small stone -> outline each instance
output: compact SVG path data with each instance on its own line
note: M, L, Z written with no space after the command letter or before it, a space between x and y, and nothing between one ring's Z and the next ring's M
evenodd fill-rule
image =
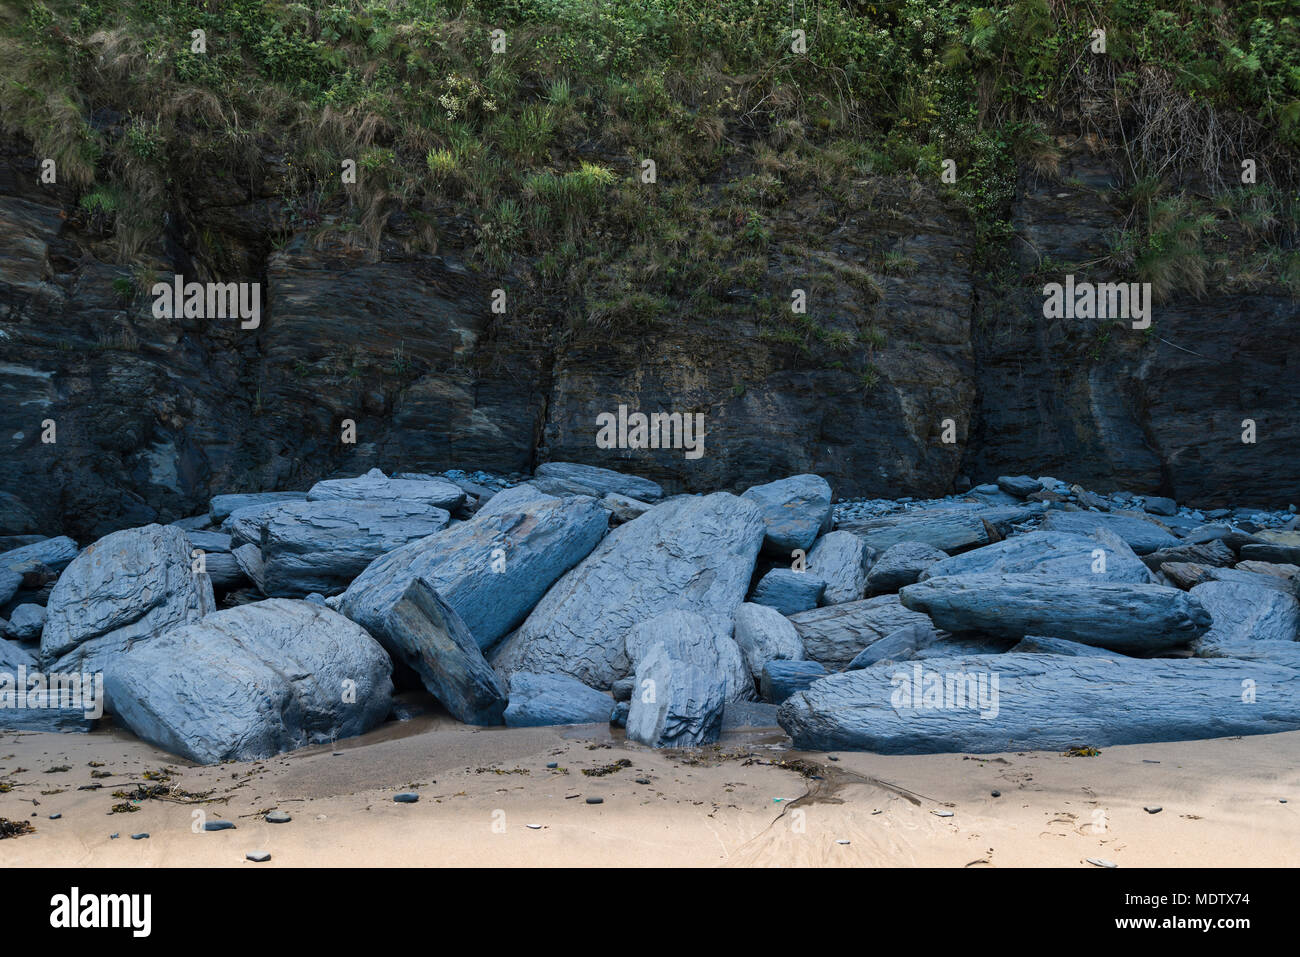
M1106 868L1115 868L1119 865L1106 859L1096 858L1088 858L1087 862L1096 866Z
M149 838L149 833L145 832L133 834L131 836L131 840L140 840Z
M247 860L260 863L268 861L272 858L269 852L258 850L248 852L245 856Z
M236 825L232 822L227 820L215 820L204 823L204 831L218 831L230 829L235 829Z
M1286 798L1280 798L1278 802L1283 803L1283 804L1288 803Z
M546 765L546 769L554 769L558 768L558 762L551 762Z
M543 825L537 824L527 824L527 828L535 830L541 829Z
M278 810L273 810L267 814L265 820L270 823L287 823L292 821L292 817L286 812Z
M1144 806L1144 810L1149 814L1156 814L1162 812L1162 807L1154 805L1147 805L1149 806Z
M846 839L839 839L836 844L845 845L849 845L850 841Z
M597 797L586 797L586 803L590 805L597 805L603 803L603 798Z
M647 778L635 778L635 783L643 785L648 785L652 782Z
M936 810L931 811L935 815L941 817L950 817L954 816L954 812L946 810Z
M419 794L412 792L402 792L404 793L399 793L394 796L394 802L399 803L416 803L419 799Z
M990 792L992 797L997 798L1001 796L1001 792L998 790L994 790Z
M120 835L119 833L115 832L110 835L110 839L114 840L119 839Z
M827 759L830 761L834 762L838 762L840 759L836 756L829 756L828 754Z
M62 817L61 813L54 813L48 816L50 820L58 820Z

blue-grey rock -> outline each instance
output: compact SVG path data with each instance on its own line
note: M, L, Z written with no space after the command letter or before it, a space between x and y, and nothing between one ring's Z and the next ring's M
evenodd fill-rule
M1173 499L1157 496L1140 496L1139 501L1146 512L1162 516L1171 517L1177 515L1177 504Z
M265 567L260 547L256 544L248 543L234 548L231 554L245 578L262 594L266 595L265 572Z
M939 634L928 620L923 623L915 623L907 625L871 643L850 661L844 670L858 670L883 661L901 661L914 659L920 650L934 644L939 638Z
M402 499L371 501L341 499L337 500L292 502L275 506L265 518L260 546L264 565L264 588L271 597L300 597L314 591L330 593L344 589L377 557L447 528L451 516L446 510L417 501Z
M1300 584L1297 580L1250 569L1265 567L1275 568L1282 567L1275 564L1258 562L1247 560L1232 568L1223 568L1211 567L1204 570L1209 580L1267 589L1280 592L1285 595L1293 597L1300 597L1300 592L1296 591ZM1199 581L1193 584L1203 583Z
M509 683L509 702L504 713L505 723L510 726L521 727L599 723L608 723L614 703L609 695L591 688L567 675L541 675L519 672L512 676Z
M1182 543L1173 547L1156 550L1141 557L1142 562L1153 571L1157 571L1165 564L1191 563L1211 567L1220 567L1231 566L1236 560L1235 553L1221 540L1216 539L1203 543Z
M119 716L138 736L170 752L202 764L262 758L304 746L364 733L382 722L390 710L392 687L390 657L364 630L341 615L313 603L284 599L272 599L220 611L127 648L104 682Z
M363 500L368 501L382 501L401 500L420 503L450 512L454 511L462 505L465 499L465 492L453 483L441 478L432 477L424 480L390 479L379 469L372 469L364 475L354 478L327 480L316 483L306 494L309 501Z
M663 495L663 490L658 484L650 480L604 468L568 462L551 462L538 465L533 482L545 491L557 490L559 494L590 495L598 499L608 494L625 496L647 503L659 502Z
M1237 581L1211 581L1193 587L1189 593L1207 610L1212 620L1212 627L1197 639L1193 646L1198 655L1204 656L1217 645L1247 641L1294 642L1300 635L1300 603L1290 594L1267 585Z
M774 660L803 660L805 656L803 642L792 622L774 608L762 604L743 603L736 610L734 621L734 638L744 657L746 665L753 680L758 680L761 676L764 664Z
M630 710L630 701L616 701L611 710L609 716L609 721L610 725L620 728L625 728Z
M221 525L235 512L246 509L305 499L307 493L299 491L276 491L272 492L221 494L210 499L209 514L213 524Z
M402 597L389 612L387 623L379 639L392 656L417 672L427 690L439 700L456 719L469 724L484 725L502 724L507 701L507 689L484 658L474 637L455 611L424 580L416 579L410 583Z
M830 529L832 510L830 485L822 477L812 474L802 474L749 488L741 496L759 506L766 528L764 549L788 559L793 549L801 549L807 552L820 534Z
M947 559L947 554L934 546L921 542L901 542L886 549L873 564L867 576L866 585L866 595L873 596L897 592L906 585L914 583L930 567Z
M246 853L245 858L251 862L260 863L271 861L271 856L270 852L259 850L255 850Z
M1077 642L1046 636L1027 636L1019 640L1009 651L1013 653L1032 653L1061 655L1075 657L1095 657L1101 655L1116 655L1120 653Z
M526 505L544 502L554 504L559 503L560 497L548 494L531 484L526 483L505 489L495 495L474 514L477 519L519 510Z
M632 669L636 668L643 654L656 644L663 644L672 658L690 663L709 674L724 676L727 701L748 700L754 698L754 684L741 649L731 636L732 624L720 618L707 618L695 613L678 609L670 609L635 625L628 631L625 641L626 654Z
M1022 500L1035 492L1042 490L1043 485L1039 480L1025 475L1018 476L1001 476L997 478L996 483L997 487L1004 492Z
M78 551L75 541L65 536L43 539L36 542L7 550L0 554L0 605L7 604L24 586L24 579L43 569L47 569L51 575L56 575L63 570L76 558Z
M1210 615L1193 596L1176 589L1158 585L1071 580L1046 580L1033 576L993 575L962 575L930 579L904 588L899 596L906 607L927 614L937 627L951 632L974 631L1005 638L1021 638L1027 635L1044 634L1131 654L1152 654L1187 646L1210 627Z
M636 518L643 514L651 508L652 504L625 496L609 493L600 498L600 504L610 512L610 521L612 525L623 524Z
M412 792L402 792L394 795L394 803L417 803L419 799L418 793Z
M807 555L807 572L827 583L821 601L827 605L859 600L865 597L866 581L873 553L865 541L850 531L836 530L819 537Z
M725 705L723 714L722 731L759 728L777 728L777 706L771 702L753 702L732 702Z
M37 658L26 648L21 645L0 637L0 674L15 674L20 666L32 671L38 668Z
M1268 663L1221 659L1150 659L1022 654L940 658L904 665L885 664L827 677L789 698L777 711L780 724L801 750L857 750L891 754L940 753L984 753L1025 750L1056 750L1086 744L1099 747L1300 730L1300 671ZM1242 693L1245 681L1253 682L1254 696Z
M769 570L760 578L749 597L749 602L770 607L787 616L818 607L826 587L826 582L806 571L800 572L784 567L777 567Z
M1150 570L1122 539L1112 533L1100 531L1094 535L1054 532L1034 531L947 558L926 568L916 580L971 574L1030 575L1049 579L1142 583L1155 583Z
M604 689L627 674L630 666L626 653L626 634L634 626L670 609L693 611L718 620L729 635L735 609L744 599L765 530L759 510L753 503L724 492L704 496L682 496L662 503L638 518L612 530L590 555L551 588L514 635L501 644L492 661L506 675L519 671L569 674L593 687Z
M790 617L803 643L806 657L821 662L831 668L843 668L870 644L909 625L931 626L927 615L903 607L897 595L884 595L864 600L823 607Z
M292 816L286 812L278 810L272 810L266 814L265 819L268 823L279 824L284 823L288 823L292 821Z
M1247 544L1242 546L1239 552L1241 559L1279 564L1287 564L1300 565L1300 545L1265 543L1260 544Z
M190 554L193 561L195 549L202 552L204 570L208 575L215 591L222 592L247 586L250 582L232 553L238 544L230 534L218 531L185 529L185 533L190 545ZM183 528L178 522L173 525Z
M615 701L620 702L625 702L630 700L635 686L634 679L630 677L614 681L611 687L611 693Z
M502 492L472 518L390 552L373 561L350 585L340 600L340 610L382 640L388 612L417 577L428 582L469 628L480 648L489 649L525 618L554 582L590 553L608 529L608 513L589 497L547 498L528 502L516 496L517 507L510 506L513 489ZM548 674L555 669L540 667L525 669Z
M10 613L9 624L9 633L14 640L28 642L39 641L47 613L46 608L40 605L28 603L19 605Z
M674 748L693 747L715 743L720 733L726 696L725 678L721 675L708 673L688 662L672 658L663 644L655 644L640 658L635 677L638 691L631 699L626 726L626 738L657 748Z
M1254 661L1260 661L1277 664L1300 670L1300 642L1270 641L1248 640L1224 642L1205 648L1201 657L1212 658L1233 658Z
M1161 549L1173 547L1179 543L1179 539L1155 521L1142 516L1138 513L1101 513L1052 510L1045 515L1040 529L1047 531L1066 532L1090 536L1098 527L1112 532L1128 544L1137 555L1143 555Z
M236 825L231 821L222 819L218 820L206 821L203 826L204 830L210 832L235 829Z
M932 508L864 520L840 521L839 527L857 534L875 551L882 552L892 546L907 541L923 542L949 553L988 544L990 537L977 509Z
M777 661L768 661L764 667L761 677L761 696L765 702L779 704L796 692L804 690L814 682L826 676L828 672L821 663L814 661Z

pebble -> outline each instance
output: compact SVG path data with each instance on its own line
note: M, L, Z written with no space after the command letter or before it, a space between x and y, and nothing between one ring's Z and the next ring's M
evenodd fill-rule
M554 769L558 768L558 762L551 762L546 765L546 769Z
M990 793L992 797L997 798L1001 796L1001 792L998 790L994 790Z
M586 797L586 803L590 805L595 805L603 803L603 798L599 797Z
M647 778L635 778L635 783L643 785L648 785L652 782Z
M933 810L931 813L937 816L942 817L950 817L954 816L954 812L947 810Z
M836 844L844 845L848 845L852 842L846 839L839 839Z
M145 832L133 834L131 836L131 840L140 840L149 838L149 833Z
M116 832L110 835L110 839L118 839L120 836L120 834Z
M287 823L292 821L292 817L286 812L278 810L273 810L267 814L265 820L270 823Z
M245 855L247 860L259 863L269 861L271 858L271 853L264 851L259 850L249 852Z
M236 825L232 822L227 820L217 820L205 822L204 827L204 831L218 831L230 829L235 829Z
M1088 858L1087 862L1096 866L1106 868L1115 868L1119 866L1115 863L1106 859L1096 858Z
M397 803L416 803L419 799L419 794L412 792L403 792L395 795L393 800Z
M1149 806L1144 806L1144 810L1149 814L1156 814L1162 812L1162 807L1155 805L1147 805Z
M543 825L537 824L527 824L527 828L535 830L541 829Z
M57 820L61 819L62 815L61 813L56 813L49 815L49 820Z

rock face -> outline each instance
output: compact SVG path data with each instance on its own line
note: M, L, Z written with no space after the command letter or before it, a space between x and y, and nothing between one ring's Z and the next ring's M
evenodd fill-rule
M1123 540L1103 531L1100 537L1070 533L1037 531L1018 536L955 556L928 566L918 577L921 582L934 577L973 574L1033 575L1045 578L1138 583L1152 583L1153 579L1147 568Z
M51 592L41 643L41 658L45 664L57 660L56 671L102 670L111 652L201 618L216 608L208 575L191 571L190 545L184 531L174 526L151 525L115 532L87 547L65 570Z
M1194 586L1189 593L1209 612L1213 625L1194 645L1198 655L1206 656L1216 646L1245 641L1296 641L1300 634L1300 604L1291 594L1262 584L1228 581L1212 581Z
M292 502L273 507L264 519L261 543L265 591L273 597L301 597L312 592L332 594L344 588L375 559L414 540L424 538L445 528L450 520L448 511L413 500L363 501L341 499L337 500Z
M502 724L507 700L506 688L483 656L472 634L452 608L422 579L414 579L389 614L381 642L393 658L411 667L420 677L426 688L458 720L469 724L484 725Z
M930 619L925 615L904 607L896 595L886 595L860 601L825 607L802 613L791 618L802 640L807 657L834 668L843 668L870 644L908 625L930 626Z
M826 582L808 572L798 572L789 568L777 567L765 573L755 587L749 599L752 603L771 607L787 616L818 607L826 588Z
M701 746L716 741L720 732L726 695L725 681L721 675L707 672L688 662L673 658L661 642L648 649L639 662L635 676L636 684L626 721L626 734L629 739L657 748L677 748Z
M825 667L819 662L813 661L768 661L761 674L761 694L764 701L778 705L795 693L806 689L815 681L827 675Z
M805 656L803 643L793 624L783 615L771 607L745 602L736 609L734 638L743 655L750 674L754 680L760 679L765 663L775 660L803 660Z
M605 689L628 672L625 637L634 625L670 610L692 611L723 620L728 634L735 608L743 601L765 530L759 509L751 502L723 492L701 497L681 497L666 501L635 520L615 528L585 560L556 583L519 628L496 652L492 663L507 676L518 671L570 674L592 687Z
M400 500L422 504L447 511L455 510L465 501L465 492L454 483L438 478L431 478L419 480L387 478L380 469L374 469L357 478L327 480L316 483L307 493L307 501L331 501L346 500L385 501Z
M934 578L904 588L899 597L907 608L926 613L937 627L953 632L974 631L1007 638L1045 634L1126 653L1154 653L1186 646L1210 627L1210 615L1194 597L1176 589L1151 584L1097 583L1071 580L1048 581L1030 576L990 575L965 575Z
M730 635L721 630L718 619L707 619L696 613L674 609L637 624L628 632L625 640L627 657L635 671L642 657L654 646L662 645L673 660L686 662L711 675L723 675L726 702L754 699L754 686L750 672L740 648Z
M915 582L927 569L949 557L944 552L930 545L919 542L901 542L892 546L879 556L867 577L867 595L873 597L877 595L896 592L904 586Z
M607 529L608 513L589 497L571 497L564 500L546 497L511 507L510 500L497 505L497 500L510 493L502 492L471 519L387 553L370 564L343 594L339 609L383 641L387 615L414 579L426 580L467 625L481 649L489 648L521 621L558 578L590 553Z
M826 582L826 589L822 597L823 604L835 604L859 600L865 596L866 579L871 563L872 551L863 539L848 531L836 530L819 537L807 557L807 572Z
M859 750L890 754L957 752L980 753L1015 750L1059 750L1084 743L1101 746L1279 732L1300 729L1300 671L1274 664L1223 659L1142 660L1118 657L1077 657L1037 654L1009 654L992 657L937 658L902 666L887 664L828 677L788 699L778 711L778 720L800 750ZM1241 683L1248 678L1257 683L1258 701L1244 702Z
M744 492L742 497L758 505L767 529L764 546L769 552L786 557L795 549L809 550L821 531L829 529L831 518L831 487L824 479L814 474L804 474L753 487Z
M1117 535L1127 543L1137 555L1141 555L1179 545L1178 538L1155 522L1131 515L1123 515L1114 513L1070 512L1054 510L1046 515L1042 524L1042 530L1049 531L1068 532L1083 535L1090 535L1098 528L1105 529Z
M140 737L172 753L203 764L263 758L300 747L364 733L382 722L391 708L391 664L383 649L358 626L324 607L307 602L273 599L221 611L129 647L105 679L105 688L120 718Z
M654 503L663 497L663 490L658 484L650 480L604 468L570 462L547 462L539 465L535 472L538 488L554 494L576 494L589 495L598 499L610 494L627 497L645 503Z
M537 675L521 672L511 677L509 685L509 702L504 713L505 724L516 727L601 723L609 722L614 703L609 695L595 690L570 677L562 675Z

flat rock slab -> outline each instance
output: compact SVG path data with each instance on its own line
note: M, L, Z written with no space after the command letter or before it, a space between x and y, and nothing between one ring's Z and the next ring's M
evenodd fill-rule
M871 549L863 539L849 531L835 530L819 537L807 555L807 572L826 582L826 588L821 600L825 604L836 604L863 599L865 595L866 581L873 554Z
M610 494L627 497L643 503L655 503L663 497L663 490L658 484L650 480L604 468L568 462L552 462L539 465L534 473L536 477L546 481L536 483L546 491L556 490L562 493L590 495L597 498Z
M818 607L826 588L826 582L806 571L796 571L790 568L778 567L769 570L760 578L748 599L751 603L768 606L787 616Z
M779 704L796 692L804 690L814 682L826 676L828 672L821 663L814 661L778 661L768 662L764 667L761 677L761 696L766 703Z
M832 512L831 489L825 479L813 474L804 474L753 487L744 492L742 497L753 502L760 508L766 528L765 550L788 558L794 549L809 550L822 531L829 530Z
M391 661L380 645L353 622L322 606L303 601L272 599L220 611L127 648L104 681L118 716L142 739L200 764L264 758L301 747L364 733L383 722L391 707Z
M504 713L505 724L514 727L526 727L599 723L608 722L615 703L609 694L590 688L568 675L538 675L521 672L511 676L509 687L509 702Z
M865 600L824 607L795 615L791 619L803 643L806 657L834 668L843 668L870 644L908 625L932 626L927 615L903 607L897 595L885 595Z
M778 710L779 723L801 750L859 750L886 754L985 753L1025 750L1061 750L1078 745L1104 746L1273 733L1300 729L1300 671L1270 663L1220 659L1140 659L1005 653L999 656L937 658L905 665L883 665L827 677L788 699ZM1243 681L1254 681L1255 699L1243 701Z
M1116 655L1120 653L1094 646L1052 637L1040 636L1025 636L1009 650L1014 653L1032 653L1061 655L1073 657L1095 657L1099 655Z
M308 501L360 500L375 501L399 499L423 504L451 512L461 506L465 499L465 492L454 483L440 478L417 480L387 478L380 469L373 469L364 475L354 478L328 480L316 483L307 493Z
M7 550L0 554L0 605L6 604L24 587L35 587L36 583L26 584L35 573L44 568L51 575L56 575L68 566L78 554L78 547L74 540L65 536L40 540L30 544Z
M1167 563L1188 563L1211 567L1220 567L1231 566L1236 560L1235 553L1220 540L1197 544L1182 544L1169 548L1160 549L1142 556L1141 560L1152 570L1157 570Z
M1136 554L1141 555L1179 545L1179 539L1156 522L1131 515L1077 511L1051 510L1044 518L1041 528L1046 531L1069 532L1082 535L1090 535L1099 527L1114 533L1124 540Z
M423 580L417 579L411 582L403 596L392 609L381 641L393 657L415 670L430 693L440 701L455 718L468 724L495 725L503 723L508 694L500 679L484 658L474 637L453 609Z
M1088 535L1062 532L1034 531L943 559L924 568L915 580L924 581L931 578L970 574L1030 575L1045 578L1116 582L1153 583L1152 575L1144 563L1120 537L1104 531Z
M867 596L895 593L903 587L916 582L926 570L948 558L947 554L934 546L921 542L901 542L886 549L876 560L867 576L866 589Z
M982 508L935 508L861 521L842 522L839 527L859 535L878 553L900 543L909 541L925 543L950 554L988 544L991 539L981 514Z
M1246 544L1241 547L1240 552L1241 559L1248 560L1284 564L1300 564L1300 546L1294 545L1270 544Z
M936 577L904 588L900 599L907 608L926 613L938 628L953 632L973 631L1005 638L1044 634L1131 654L1156 653L1186 646L1210 628L1210 615L1194 597L1177 589L1152 584L1098 583L1073 580L1047 580L1031 576L989 575Z

